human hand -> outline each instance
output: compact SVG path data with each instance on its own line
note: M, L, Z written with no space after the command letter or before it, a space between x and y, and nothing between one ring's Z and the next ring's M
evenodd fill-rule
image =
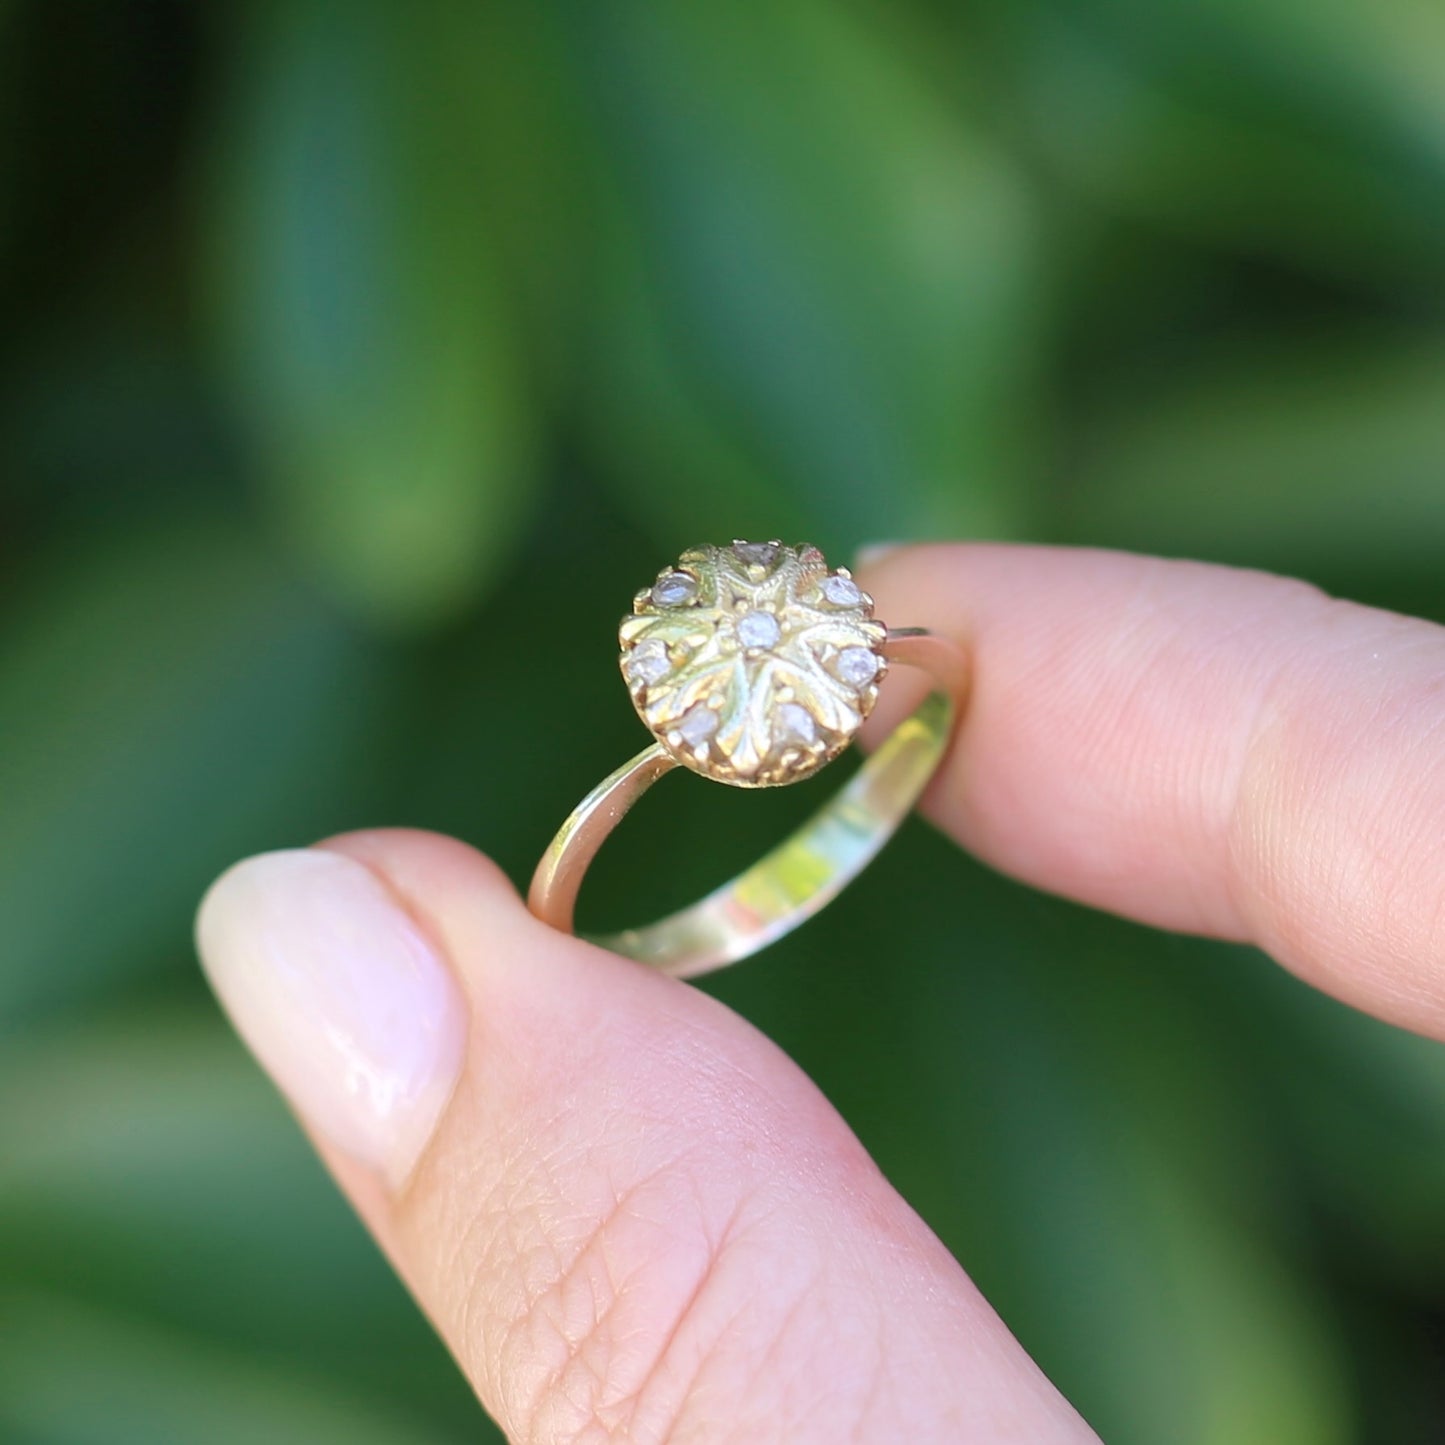
M239 1030L291 1101L328 1164L506 1432L515 1440L1022 1441L1042 1445L1093 1439L810 1082L765 1038L706 994L538 924L491 863L461 844L430 835L378 831L244 862L208 894L197 928L206 969ZM889 554L867 572L881 612L958 636L973 657L974 689L955 747L926 799L929 816L982 858L1028 882L1162 927L1254 942L1318 987L1395 1023L1445 1038L1445 628L1325 598L1303 584L1266 575L1110 553L992 546L926 546ZM904 703L889 684L874 730L886 730Z

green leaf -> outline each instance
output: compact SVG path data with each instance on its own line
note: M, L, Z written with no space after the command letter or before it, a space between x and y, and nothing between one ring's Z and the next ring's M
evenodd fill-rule
M15 203L14 192L16 177L17 142L22 130L19 120L21 112L16 102L20 78L14 47L9 35L15 8L13 0L0 0L0 264L5 261L10 248L13 225L11 218Z
M1059 180L1112 206L1178 231L1185 240L1226 245L1306 268L1324 276L1398 290L1425 281L1438 294L1445 275L1445 110L1438 58L1445 48L1445 11L1419 0L1386 0L1366 7L1347 0L1244 2L1237 0L1191 0L1166 6L1132 0L1086 0L1086 4L1011 6L1000 18L1007 40L1002 61L1034 143L1051 162Z
M476 51L477 27L466 7L390 7L373 0L252 6L237 74L210 155L209 277L217 340L271 497L293 540L326 583L366 614L387 623L423 624L465 606L494 580L517 537L531 480L534 420L492 235L509 199L490 186L479 150L485 88L462 61Z
M609 248L587 401L617 484L655 535L685 542L776 532L851 546L872 537L1011 533L1029 516L1022 417L1031 377L1036 246L1028 193L1015 171L926 80L883 20L868 28L839 5L799 0L714 7L637 0L585 9L576 24L611 168Z
M1312 337L1307 345L1226 356L1154 394L1138 394L1097 423L1097 437L1078 487L1075 539L1210 557L1306 572L1326 567L1388 571L1412 566L1434 576L1445 547L1445 365L1438 346L1372 336Z
M324 1332L358 1346L361 1331L376 1332L397 1309L400 1294L314 1157L279 1096L213 1007L185 1011L150 1006L92 1022L39 1028L9 1048L0 1064L0 1152L8 1163L0 1187L0 1251L7 1273L53 1289L123 1289L126 1297L153 1311L164 1309L215 1330L268 1329L277 1338ZM186 1261L185 1270L137 1269L158 1254ZM349 1302L345 1319L335 1319L335 1299Z
M0 877L0 928L7 943L0 964L0 1031L37 1009L95 992L115 979L190 957L189 919L207 882L238 856L258 848L298 844L356 818L354 769L379 713L381 660L243 532L199 522L110 536L87 546L73 545L16 595L0 646Z
M976 1194L974 1248L984 1250L978 1281L1104 1438L1121 1445L1343 1445L1354 1437L1354 1409L1336 1326L1310 1279L1296 1242L1275 1223L1276 1188L1264 1135L1254 1128L1250 1092L1232 1083L1229 1043L1191 1016L1187 994L1173 986L1161 959L1131 958L1127 931L1115 923L1093 920L1058 933L1056 958L1037 935L1031 950L1016 936L984 981L975 976L937 1020L927 1058L943 1107L964 1110L967 1123L951 1156L956 1187Z
M1273 1083L1278 1129L1304 1163L1313 1196L1344 1231L1353 1257L1368 1260L1404 1293L1436 1295L1445 1283L1445 1241L1439 1225L1445 1214L1445 1045L1362 1014L1262 962L1249 973L1240 1035L1262 1074Z
M430 1428L415 1415L377 1402L348 1385L310 1378L290 1365L245 1358L190 1337L169 1333L129 1314L108 1314L58 1298L5 1291L0 1297L0 1316L5 1322L5 1347L0 1352L0 1431L8 1439L68 1445L273 1445L279 1441L324 1445L424 1445L450 1438Z
M257 1358L291 1358L371 1392L425 1400L434 1416L471 1420L477 1407L455 1366L321 1166L278 1095L213 1007L201 1011L151 1007L121 1009L99 1021L37 1029L0 1059L0 1268L6 1286L66 1296L96 1308L126 1310Z

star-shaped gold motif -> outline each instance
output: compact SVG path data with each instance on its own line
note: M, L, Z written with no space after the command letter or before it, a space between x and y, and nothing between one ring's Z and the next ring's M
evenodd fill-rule
M872 709L886 665L882 650L888 630L872 617L873 599L857 587L846 568L832 570L816 546L789 547L776 541L691 548L649 588L638 593L619 630L622 670L640 717L675 760L708 777L740 786L769 786L795 782L812 774L846 747Z

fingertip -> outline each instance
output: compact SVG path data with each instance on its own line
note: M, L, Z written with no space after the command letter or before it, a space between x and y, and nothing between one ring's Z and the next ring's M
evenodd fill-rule
M923 618L891 615L896 603L912 602L936 590L939 584L956 575L973 547L969 544L957 542L876 543L859 549L855 574L861 586L875 598L879 611L891 625L923 625Z
M423 897L433 892L450 896L472 894L501 906L510 901L520 902L518 892L501 866L481 850L453 836L417 828L389 827L348 831L330 836L312 845L318 849L346 855L385 875L401 895Z
M828 1102L773 1044L717 1001L677 981L539 923L492 861L456 840L409 830L375 830L249 861L230 872L207 907L207 949L220 947L233 1009L345 1188L497 1416L519 1439L605 1427L652 1439L710 1418L719 1407L743 1422L756 1402L789 1423L790 1438L841 1438L879 1404L866 1390L870 1363L883 1348L939 1396L890 1395L886 1408L905 1434L959 1409L980 1422L1027 1413L1041 1426L1031 1439L1077 1439L1072 1415L1017 1349L928 1229L896 1196ZM793 1384L807 1374L829 1402L826 1414L791 1415ZM973 1381L955 1397L959 1370Z
M485 853L456 838L423 830L387 828L338 835L317 846L353 858L374 871L437 942L470 998L481 1028L504 1034L516 1027L517 1015L552 1009L559 995L600 996L605 989L641 988L665 992L681 985L652 969L541 922L529 911L521 894L503 869Z
M1162 927L1257 943L1306 978L1354 1004L1411 1027L1440 1035L1438 887L1445 794L1440 785L1438 704L1445 631L1434 624L1330 598L1308 582L1253 570L1104 550L951 543L889 551L863 578L889 625L923 625L964 640L972 659L972 689L959 739L923 801L934 821L990 864L1040 887ZM885 692L874 736L897 715Z
M468 1026L466 1005L446 962L431 939L373 869L344 853L320 849L291 849L255 855L228 869L208 890L197 913L196 941L205 974L239 1034L302 1118L331 1144L396 1185L406 1177L433 1132L461 1070Z

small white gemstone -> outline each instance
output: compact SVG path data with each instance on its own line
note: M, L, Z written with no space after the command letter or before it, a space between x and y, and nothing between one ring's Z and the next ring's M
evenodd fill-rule
M765 611L751 611L739 619L737 626L737 636L745 647L756 647L763 648L775 646L781 638L781 628L775 616Z
M851 579L837 575L831 575L823 581L821 589L824 596L829 602L839 606L855 606L862 600L861 590Z
M660 606L675 606L684 604L694 599L697 594L697 584L694 578L683 572L671 572L661 577L651 590L652 601Z
M870 649L860 646L851 646L842 649L837 658L836 665L837 674L845 682L860 689L872 681L878 671L879 659Z
M771 566L778 556L779 548L777 544L772 542L734 542L732 551L747 565Z
M688 743L694 746L704 743L717 732L720 720L717 713L704 702L700 702L693 705L678 721L677 730Z
M781 744L793 742L811 744L816 740L817 734L816 722L811 713L803 706L794 702L779 704L774 715L774 732L776 740Z
M639 643L627 660L626 669L630 678L649 684L657 682L673 669L664 643L660 639L652 638Z

